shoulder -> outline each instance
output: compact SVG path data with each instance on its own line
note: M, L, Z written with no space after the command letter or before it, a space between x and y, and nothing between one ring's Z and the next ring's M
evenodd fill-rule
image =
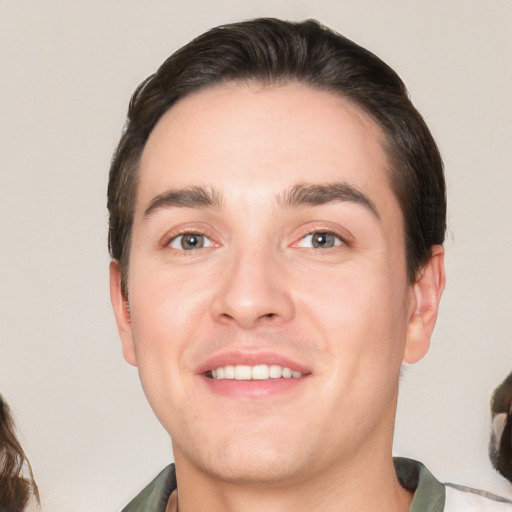
M499 497L487 492L453 484L445 484L446 493L445 512L512 512L512 502L504 498Z

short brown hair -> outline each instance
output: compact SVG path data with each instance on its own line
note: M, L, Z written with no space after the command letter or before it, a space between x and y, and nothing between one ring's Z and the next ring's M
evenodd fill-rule
M224 83L254 81L269 85L296 82L342 95L367 112L378 124L386 136L385 148L391 163L390 182L404 216L408 275L411 282L415 280L417 272L429 259L432 245L443 244L446 227L446 194L442 159L435 142L423 119L411 102L404 84L396 72L371 52L313 20L297 23L264 18L214 28L193 40L169 57L156 72L139 85L131 99L125 129L112 160L108 190L109 228L109 247L112 258L119 261L123 277L123 286L125 293L139 162L147 139L162 115L180 99L203 88Z

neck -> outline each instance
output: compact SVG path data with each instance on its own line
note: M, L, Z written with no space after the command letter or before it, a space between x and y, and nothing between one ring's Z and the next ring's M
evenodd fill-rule
M391 450L379 459L374 452L368 460L359 452L355 460L334 465L324 471L310 472L302 478L297 478L292 481L269 484L254 482L235 483L216 478L193 467L186 461L176 457L176 465L179 493L179 512L193 512L199 510L208 510L212 512L259 512L263 510L270 512L309 512L313 510L321 510L325 512L345 510L353 512L361 511L398 512L405 512L409 510L413 495L401 487L397 479L392 460Z

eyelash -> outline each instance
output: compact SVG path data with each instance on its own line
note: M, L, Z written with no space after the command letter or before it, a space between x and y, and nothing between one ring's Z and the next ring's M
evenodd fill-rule
M173 250L176 254L185 255L188 253L192 253L203 248L207 249L208 248L216 245L216 243L212 237L207 235L204 230L196 227L196 228L174 230L164 236L159 244L163 248ZM207 247L190 248L189 250L182 248L178 248L172 247L172 244L181 238L187 236L187 235L201 237L203 237L205 241L209 241Z
M200 229L192 229L172 233L164 238L161 244L164 248L168 248L181 255L186 255L186 253L192 253L201 249L206 249L217 245L213 239ZM336 238L335 245L326 248L316 247L301 247L318 253L324 253L330 249L335 249L341 246L351 247L352 243L349 236L340 234L338 231L331 228L321 227L315 227L304 232L297 241L292 244L291 247L300 247L300 243L308 237L312 237L319 234L331 235ZM208 241L208 245L189 249L172 247L172 244L182 237L188 235L202 237Z
M325 248L317 247L302 247L308 250L320 253L324 253L330 249L335 249L341 246L349 247L352 245L347 236L342 235L337 231L331 228L321 227L316 227L309 230L302 235L297 242L292 245L299 248L301 246L297 245L308 237L312 237L321 234L330 235L334 236L337 240L333 246Z
M173 238L169 243L169 246L173 248L173 249L182 250L186 252L209 247L212 245L210 239L206 236L202 234L198 233L187 233ZM194 237L201 241L197 241L198 247L191 246L188 250L183 245L183 241L182 239L181 245L181 249L172 246L172 244L181 238L183 239L187 236ZM204 244L206 239L207 243L206 247Z

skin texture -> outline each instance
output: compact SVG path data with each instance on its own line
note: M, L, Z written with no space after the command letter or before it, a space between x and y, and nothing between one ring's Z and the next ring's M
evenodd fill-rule
M401 362L413 363L426 354L444 284L443 248L434 246L431 260L412 285L407 281L402 214L388 182L388 162L382 147L383 133L369 117L342 97L294 84L270 88L252 84L210 88L183 99L162 117L150 136L142 156L134 219L128 283L129 311L121 290L118 264L111 263L112 300L127 362L138 367L143 388L158 418L171 435L178 476L180 510L309 510L312 505L321 510L407 510L412 497L398 485L392 464L391 447ZM283 357L305 375L281 390L271 385L233 384L222 392L204 375L213 357L268 363ZM319 204L288 204L286 200L295 186L340 184L369 200L367 205L346 197ZM189 195L180 207L155 199L192 187L215 188L214 205L192 205ZM184 250L182 234L205 235L203 248ZM312 233L334 233L332 248L313 247Z

